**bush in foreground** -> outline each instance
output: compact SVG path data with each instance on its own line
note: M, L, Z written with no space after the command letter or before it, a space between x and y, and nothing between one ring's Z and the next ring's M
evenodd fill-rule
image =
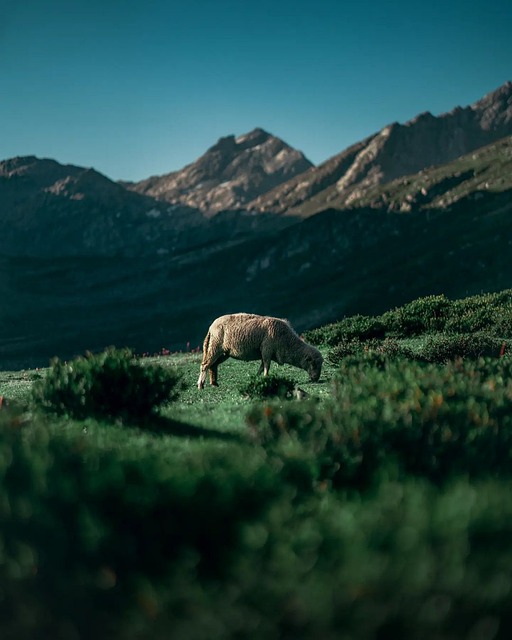
M239 386L239 391L243 396L251 398L291 398L295 384L292 379L276 374L270 373L266 376L255 374L251 375L248 381Z
M470 483L466 476L440 488L410 477L403 483L383 478L374 491L355 495L319 486L317 491L300 496L285 483L280 465L257 447L196 442L182 449L167 440L116 427L106 430L92 423L85 434L82 423L46 424L39 415L20 428L10 415L0 414L0 551L0 636L8 640L31 640L91 638L115 640L203 640L290 638L309 640L342 638L425 640L429 638L507 638L512 620L511 481L503 478Z
M396 467L401 475L411 474L424 477L437 483L443 483L459 474L481 477L512 473L512 360L508 358L452 362L440 365L381 359L377 365L372 355L366 359L359 357L345 358L336 379L332 401L319 405L262 405L253 408L248 420L257 440L288 469L292 464L295 474L298 467L302 470L301 486L305 486L304 475L310 474L310 484L327 481L339 489L369 487L385 468Z
M79 357L69 362L63 362L57 358L53 360L46 377L33 385L32 396L35 404L46 411L79 419L91 417L101 419L121 419L132 422L149 417L164 403L176 399L182 387L181 377L177 370L155 365L142 365L129 349L120 349L110 348L99 354L88 354L84 357Z

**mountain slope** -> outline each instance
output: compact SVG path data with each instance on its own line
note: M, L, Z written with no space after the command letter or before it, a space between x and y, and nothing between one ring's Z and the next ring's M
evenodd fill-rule
M122 183L128 188L139 193L151 196L170 203L178 203L197 208L208 214L213 214L222 210L241 208L250 200L310 168L312 165L301 152L294 149L278 138L260 129L255 129L249 133L236 138L232 135L222 138L196 161L179 171L160 176L155 176L137 183Z
M226 312L245 311L288 317L299 331L355 313L378 313L422 295L443 293L455 297L512 287L512 268L509 257L512 246L512 189L496 190L469 192L446 207L415 208L406 215L390 208L362 207L344 211L329 209L279 231L270 230L229 245L218 244L175 255L157 256L150 260L143 257L10 258L0 260L0 361L2 368L45 365L53 354L66 358L88 349L97 350L111 344L132 346L139 352L159 350L163 347L177 350L200 345L210 321ZM426 171L424 178L442 184L439 167ZM503 150L499 144L489 147L484 155L490 168L491 149L496 148L498 166ZM447 164L447 178L454 167Z
M213 243L228 244L247 234L257 234L268 226L278 228L285 224L272 215L256 216L238 212L223 212L210 221L198 209L184 205L174 205L128 190L92 169L60 164L55 161L28 156L16 158L0 162L0 255L52 257L67 256L106 256L110 255L151 256L181 252Z
M423 211L435 208L449 210L455 203L464 198L478 202L487 193L497 193L512 191L512 135L495 142L456 159L449 163L423 170L416 174L408 175L382 185L378 185L365 190L362 195L351 202L352 207L369 207L401 212Z
M316 167L251 201L247 206L258 211L286 212L301 215L310 215L330 206L345 207L354 200L362 197L366 190L433 165L445 164L464 154L512 134L512 82L508 82L474 104L464 108L458 107L448 113L436 117L427 112L419 115L405 124L394 123Z

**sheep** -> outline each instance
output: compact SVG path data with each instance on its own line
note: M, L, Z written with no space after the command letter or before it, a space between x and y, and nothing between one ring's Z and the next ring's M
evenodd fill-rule
M262 360L258 373L268 375L272 359L279 364L286 363L308 371L311 381L317 382L320 377L323 360L321 353L314 347L303 341L297 334L287 320L266 316L243 313L237 313L220 316L212 323L204 340L202 362L197 387L203 390L208 370L210 375L210 385L218 386L217 379L218 365L230 358L246 361Z

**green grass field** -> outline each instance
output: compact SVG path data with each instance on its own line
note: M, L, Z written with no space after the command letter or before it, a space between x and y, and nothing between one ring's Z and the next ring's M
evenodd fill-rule
M219 367L219 388L196 389L201 355L190 353L140 359L144 367L180 373L185 386L176 399L145 420L85 416L82 420L52 413L49 401L44 412L36 388L52 375L52 369L0 372L0 637L10 640L98 638L119 639L212 639L463 638L508 639L512 621L512 361L508 346L512 333L511 292L451 302L441 297L422 299L377 318L356 317L306 334L322 351L326 359L319 384L310 383L305 371L272 365L273 372L293 379L307 394L304 399L249 399L240 393L259 365L229 360ZM53 384L69 384L72 361ZM112 384L107 393L121 396L123 391Z

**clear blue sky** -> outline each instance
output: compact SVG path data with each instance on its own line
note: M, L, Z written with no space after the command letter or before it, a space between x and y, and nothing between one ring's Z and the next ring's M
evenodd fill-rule
M0 0L0 160L19 155L33 155L97 169L111 178L135 180L181 168L198 157L220 137L262 127L302 150L316 165L394 120L403 122L428 109L436 115L459 104L465 107L512 78L512 1L504 0L353 1L331 0L81 0Z

